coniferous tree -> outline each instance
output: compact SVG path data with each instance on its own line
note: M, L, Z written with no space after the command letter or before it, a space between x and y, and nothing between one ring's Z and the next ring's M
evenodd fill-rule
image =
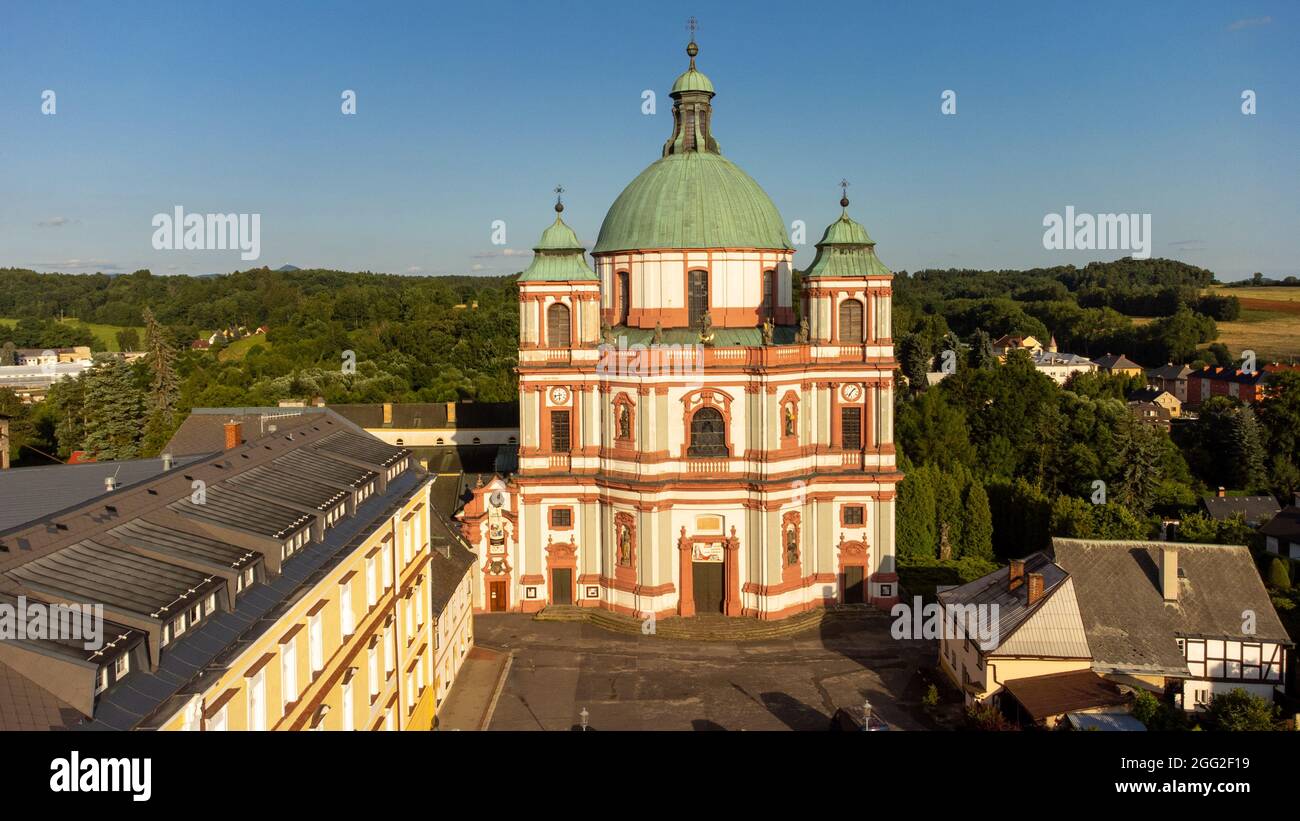
M918 469L906 474L899 488L897 534L897 548L900 556L911 558L934 558L936 541L936 513L935 492L927 470Z
M967 488L964 502L962 540L959 554L962 558L975 557L991 560L993 556L992 540L993 528L988 496L979 480L972 480Z
M146 354L145 361L152 374L148 400L148 415L143 437L142 448L145 455L157 455L175 428L175 409L179 392L177 374L175 368L175 352L162 325L158 322L150 309L146 307L143 312L146 331Z
M138 456L141 434L146 415L145 398L129 365L117 358L102 363L85 372L85 437L84 448L100 461L130 459Z
M1227 447L1231 458L1229 465L1233 472L1234 486L1248 490L1262 486L1265 482L1265 455L1262 432L1254 412L1249 406L1243 406L1233 415Z

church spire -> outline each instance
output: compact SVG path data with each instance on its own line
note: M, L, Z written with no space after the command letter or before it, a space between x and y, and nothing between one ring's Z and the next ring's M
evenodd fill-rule
M691 38L686 49L689 60L688 70L677 78L670 93L673 100L674 132L663 147L663 157L695 151L720 154L720 147L711 134L711 99L715 93L713 85L707 76L697 70L695 62L699 49L694 37L697 22L691 17L688 26L691 32Z

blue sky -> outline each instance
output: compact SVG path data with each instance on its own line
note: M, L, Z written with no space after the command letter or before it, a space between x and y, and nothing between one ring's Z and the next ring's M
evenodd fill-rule
M1154 254L1209 267L1224 277L1300 274L1300 8L1289 2L746 3L117 3L7 2L0 17L0 265L58 271L218 272L262 264L426 274L515 272L551 216L552 187L565 185L566 218L590 247L609 203L658 154L672 122L668 87L685 66L686 18L699 17L699 66L716 84L714 129L726 155L760 181L788 223L804 219L810 234L796 261L806 265L823 227L837 215L840 177L850 180L851 211L872 233L882 259L896 271L933 267L1023 267L1114 259L1123 251L1046 251L1042 218L1071 204L1080 212L1150 212ZM180 204L187 212L260 213L261 258L244 263L234 251L154 251L151 218ZM658 92L657 114L641 114L642 90ZM357 92L356 116L339 111L344 89ZM507 224L505 248L490 243L493 220ZM1258 95L1255 116L1240 113L1244 88ZM946 88L957 92L957 115L939 111ZM45 89L56 91L57 114L40 112Z

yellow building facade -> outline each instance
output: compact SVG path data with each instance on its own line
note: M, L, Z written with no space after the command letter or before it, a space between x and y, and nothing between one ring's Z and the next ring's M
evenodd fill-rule
M431 730L435 714L435 622L429 602L429 489L433 481L425 480L382 522L339 561L317 573L321 577L278 616L274 624L225 665L227 669L201 693L194 695L160 726L168 730Z

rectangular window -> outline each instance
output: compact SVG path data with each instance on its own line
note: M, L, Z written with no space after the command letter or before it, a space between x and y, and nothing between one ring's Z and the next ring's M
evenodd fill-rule
M862 525L864 522L864 506L846 506L844 509L844 523L847 525Z
M130 668L130 657L129 653L124 653L114 661L114 681L119 680L129 672Z
M557 528L567 528L572 526L572 510L568 508L553 508L551 511L551 526Z
M324 642L323 627L319 613L309 618L308 632L309 642L309 659L313 676L318 673L324 668Z
M350 680L342 685L342 728L345 732L354 730L354 705L353 686Z
M841 448L848 450L856 450L862 448L861 429L861 407L846 407L841 409Z
M266 728L265 682L265 670L260 670L252 677L248 687L248 729L263 732Z
M365 571L367 598L367 603L368 607L373 607L376 603L378 598L377 585L377 577L374 559L371 557L366 559Z
M382 573L383 589L387 590L393 585L393 567L391 545L386 543L381 547L382 555Z
M570 427L570 413L566 410L555 410L550 413L551 425L551 451L558 453L568 452L571 446Z
M372 644L368 651L368 674L370 695L372 700L378 695L380 682L378 662L378 654L376 646Z
M298 699L296 652L296 639L292 639L282 646L281 657L281 677L284 703L286 706Z
M206 731L226 731L227 727L227 710L224 706L213 716L206 722Z
M351 636L355 629L354 616L352 605L351 581L340 584L340 622L341 636L346 637Z
M385 631L383 636L384 650L384 670L385 678L389 677L393 671L395 666L394 649L394 644L389 635L389 631Z

